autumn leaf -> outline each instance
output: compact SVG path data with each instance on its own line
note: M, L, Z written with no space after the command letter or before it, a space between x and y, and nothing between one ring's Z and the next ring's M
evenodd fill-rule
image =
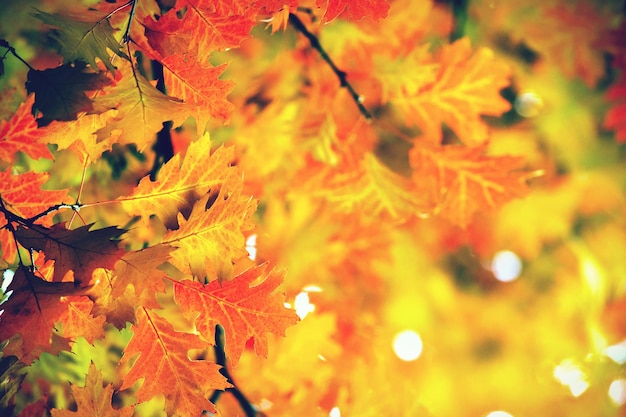
M521 197L529 193L525 182L529 174L522 172L515 172L523 162L521 157L502 156L492 157L484 155L484 146L470 148L458 145L451 145L431 148L417 144L410 152L410 161L413 168L413 180L424 197L432 202L433 209L455 224L466 227L476 212L492 209L514 198Z
M26 83L27 92L36 94L33 109L44 114L36 120L40 126L45 126L54 120L65 121L75 120L79 113L91 111L94 107L91 99L87 97L87 92L101 89L103 87L110 84L110 80L103 74L87 70L85 64L80 61L75 64L65 64L55 68L40 70L31 69L28 73L28 79Z
M121 46L113 34L113 29L107 19L92 16L92 21L85 19L86 16L75 16L67 17L56 14L51 14L38 10L32 15L44 23L58 29L51 32L51 37L58 45L59 51L67 64L77 61L82 61L90 65L93 69L97 69L97 58L111 71L115 70L110 58L109 50L121 57L130 58L120 50Z
M61 324L62 328L61 336L70 339L74 339L78 337L84 337L91 345L95 340L104 336L105 317L95 317L91 314L94 303L87 296L65 296L60 299L60 305L66 305L64 312L56 321Z
M134 289L130 287L123 289L123 292L115 297L112 294L113 290L112 286L115 281L115 277L111 271L99 268L95 270L93 276L94 285L87 290L87 294L94 304L90 313L95 317L105 316L107 322L119 329L125 328L128 323L136 324L137 320L135 312L138 302ZM152 295L156 298L156 293Z
M194 204L191 214L187 220L180 213L178 217L179 228L166 234L162 242L177 248L172 254L172 264L184 272L192 274L196 277L212 279L229 277L232 271L232 262L238 258L246 255L244 231L250 230L254 227L249 218L255 210L257 204L255 200L241 196L242 182L232 176L228 181Z
M36 348L41 346L50 348L53 326L58 319L67 313L68 305L59 302L61 297L82 294L86 289L75 286L72 282L48 282L36 276L26 267L20 266L16 271L7 291L13 291L9 299L0 306L4 312L0 318L0 341L6 340L17 334L21 334L24 355L19 357L23 362L28 363L36 357L37 353Z
M210 119L215 118L223 122L229 119L233 106L226 98L234 87L234 82L221 80L219 78L227 66L223 65L216 67L186 58L181 53L167 57L161 61L164 68L164 80L170 95L179 98L189 105L189 114L195 119L198 130L202 132Z
M124 407L120 409L116 409L112 407L112 398L114 390L111 384L103 385L103 380L102 373L91 363L86 377L84 388L71 383L72 394L77 407L77 411L73 411L53 408L50 412L53 417L131 417L133 414L133 407Z
M65 228L65 224L57 224L49 228L37 225L33 225L27 228L21 225L15 232L15 236L20 244L26 248L43 251L47 259L55 260L53 282L61 282L69 271L73 272L74 283L84 286L90 285L93 270L97 268L104 268L111 269L124 252L113 239L119 237L124 231L115 227L110 227L94 230L89 229L94 225L87 225L71 230Z
M34 101L34 96L30 95L25 102L20 105L10 120L6 121L4 120L0 121L0 160L8 162L12 162L15 155L19 150L34 159L44 158L52 160L52 156L46 144L39 142L40 136L37 131L38 125L31 111Z
M169 161L162 166L155 181L151 181L149 176L144 177L134 189L132 195L118 198L124 209L128 214L146 219L148 214L153 214L159 217L169 228L173 229L177 227L177 214L181 213L187 218L191 212L193 203L203 196L210 190L221 185L229 178L233 176L236 169L230 167L234 158L232 148L220 147L211 154L210 143L207 135L190 144L181 164L181 155L177 154Z
M249 338L254 339L254 349L259 356L267 357L267 333L284 336L285 329L299 321L294 311L285 308L283 295L276 292L283 279L283 273L273 270L266 272L267 263L249 269L229 281L214 281L208 284L203 284L196 281L186 280L173 283L175 300L187 316L195 319L196 327L202 336L211 341L214 337L215 325L220 324L225 330L225 351L229 360L235 365L238 361Z
M250 31L255 23L253 13L235 2L215 2L211 0L178 0L173 8L166 13L157 21L145 20L146 36L151 46L165 58L184 51L192 59L198 62L206 62L211 52L237 47L242 41L250 36ZM182 9L186 12L181 19L178 15Z
M210 391L217 389L222 390L231 386L219 372L220 366L212 362L189 359L188 354L189 349L206 347L207 342L202 340L196 335L175 331L168 321L147 309L140 307L137 312L138 324L131 327L134 334L124 353L124 362L128 362L138 354L138 356L129 372L123 378L122 390L133 386L140 378L144 380L136 395L140 403L157 395L164 394L166 398L166 412L170 415L174 412L183 416L201 415L203 410L215 411L208 399Z
M117 142L123 144L135 143L138 149L142 150L152 143L157 132L161 130L165 121L172 121L175 128L180 125L189 117L187 105L177 99L163 94L135 70L129 62L121 61L115 76L115 85L103 89L103 94L94 98L92 113L101 113L113 109L117 110L115 117L108 121L106 126L97 131L98 141L106 140L112 135L117 135Z
M369 0L361 1L339 0L316 0L317 7L322 8L326 7L323 19L324 22L329 22L339 17L349 20L359 20L365 17L370 17L376 20L382 19L386 17L390 7L386 0Z
M472 56L469 38L464 38L442 48L438 61L440 66L435 80L425 85L416 92L395 99L394 104L404 116L408 125L417 125L422 131L425 137L439 144L442 137L441 126L443 122L454 131L461 141L470 146L475 146L484 142L488 136L487 125L481 119L481 115L498 116L510 108L510 105L498 92L509 84L510 69L507 65L495 60L493 52L485 48L478 49Z
M372 219L389 218L400 222L423 211L425 206L412 182L408 179L392 171L380 162L377 157L370 153L366 153L356 167L346 163L339 170L329 169L318 178L314 179L307 187L311 187L311 194L330 202L341 212L349 213L358 212Z
M0 171L0 195L3 205L14 214L25 219L35 216L43 212L50 207L64 202L69 200L68 190L42 190L41 186L47 182L50 174L44 173L27 172L20 175L13 175L8 171ZM3 258L12 263L17 254L17 249L12 235L8 229L5 227L0 229L0 243L2 250ZM3 213L0 213L0 222L8 220ZM41 219L44 224L50 224L49 218L45 217ZM5 226L3 223L0 227Z

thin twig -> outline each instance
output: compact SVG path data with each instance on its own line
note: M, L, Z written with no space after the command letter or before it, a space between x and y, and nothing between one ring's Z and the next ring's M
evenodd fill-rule
M347 80L347 74L336 66L330 57L322 47L317 37L307 29L303 22L294 14L290 12L289 17L289 22L296 30L304 35L309 41L311 45L327 63L339 79L341 87L346 88L358 107L361 114L365 117L367 121L371 121L372 116L362 103L362 97L358 94Z

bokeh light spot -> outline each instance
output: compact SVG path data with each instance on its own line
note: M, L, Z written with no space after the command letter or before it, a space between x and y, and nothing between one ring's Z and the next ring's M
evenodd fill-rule
M294 302L294 307L297 314L301 320L305 318L309 313L315 311L315 305L310 303L309 292L303 291L296 295Z
M611 382L609 387L608 394L611 399L615 405L620 406L626 404L626 379L617 379Z
M256 246L257 236L258 235L254 234L248 237L246 241L246 249L248 253L248 257L252 260L256 260L257 250Z
M514 103L514 107L517 113L521 116L526 118L530 118L535 117L540 114L543 107L543 102L542 98L532 91L527 91L529 92L524 92L517 96Z
M489 413L486 417L514 417L509 413L504 411L498 410L499 411L494 411Z
M393 340L393 348L394 352L398 358L404 361L413 361L419 358L422 352L423 344L420 335L412 330L405 330L396 334Z
M621 365L626 363L626 340L623 340L622 342L609 346L605 349L604 354L616 363Z
M504 250L496 253L493 258L491 264L491 269L496 279L502 282L510 282L518 278L522 270L522 263L520 258L512 251Z
M567 386L574 397L578 397L584 393L589 387L585 373L579 368L575 362L567 358L554 368L553 375L557 381L559 381L562 385Z
M329 413L329 417L341 417L341 413L339 408L336 406L332 408Z

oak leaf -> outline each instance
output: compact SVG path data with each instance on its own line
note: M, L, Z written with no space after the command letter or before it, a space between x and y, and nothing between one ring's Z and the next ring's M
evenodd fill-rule
M142 378L143 382L136 395L140 402L150 399L159 394L164 394L166 398L166 412L170 415L174 412L182 416L200 416L203 410L215 411L212 404L207 399L211 391L217 389L222 390L231 386L219 372L220 366L212 362L189 359L188 354L189 349L206 347L207 343L194 334L184 333L175 331L170 323L150 310L140 307L137 312L138 323L130 328L135 333L124 352L123 362L129 362L135 355L139 355L131 369L124 377L121 389L129 388Z
M218 79L225 69L225 64L217 67L187 58L183 55L179 54L167 57L161 61L164 68L164 81L168 88L168 94L182 100L189 105L189 113L195 120L199 131L203 132L207 123L212 117L224 122L229 119L233 106L226 98L234 87L234 82Z
M341 0L316 0L316 6L322 8L326 7L323 18L323 22L328 22L338 17L348 20L359 20L365 17L370 17L376 20L382 19L386 17L390 7L386 0L367 0L363 1Z
M241 197L242 184L240 180L232 177L228 181L195 203L187 221L180 213L178 217L179 228L166 234L162 243L168 244L179 249L172 253L172 259L171 263L183 272L191 274L196 277L212 279L230 277L232 270L232 261L246 255L244 231L251 230L254 226L249 218L256 209L257 202L251 198Z
M134 411L132 407L124 407L120 409L116 409L112 407L112 398L114 390L112 384L107 384L103 386L103 380L102 373L91 363L86 377L84 387L82 387L72 384L71 389L77 408L76 412L68 410L55 408L51 410L52 417L131 417Z
M404 115L408 124L415 124L422 130L425 137L439 144L442 137L441 124L444 123L454 131L461 141L470 146L474 146L483 143L488 137L487 125L480 119L481 115L497 116L510 109L510 105L498 92L509 84L510 69L507 65L496 60L492 51L485 48L478 49L472 56L469 38L463 38L449 45L444 46L439 57L439 70L434 81L425 85L417 92L395 99L394 103Z
M345 165L341 167L340 172L329 170L309 185L312 189L311 194L322 198L330 202L339 210L348 213L358 212L372 219L383 217L399 221L405 220L425 209L425 204L418 194L414 184L408 179L392 171L380 162L377 157L370 153L366 153L362 159L354 166Z
M147 19L144 23L146 27L146 36L151 46L160 53L164 58L185 51L188 56L198 62L205 62L212 51L223 50L230 48L238 47L242 41L250 36L250 31L256 22L252 11L234 1L230 2L215 2L211 0L178 0L173 8L166 13L156 22ZM184 15L179 19L179 14L184 10Z
M30 95L25 102L20 105L11 118L7 121L4 120L0 121L0 160L8 162L12 162L15 154L19 151L23 152L34 159L44 158L48 159L52 159L52 155L45 143L40 143L41 134L38 130L38 125L31 111L32 106L34 102L34 95Z
M177 154L160 168L156 181L151 181L149 176L144 177L134 189L132 195L118 198L127 213L134 216L140 216L145 219L150 215L156 215L171 229L177 228L177 215L180 211L187 218L191 212L192 204L213 188L223 184L237 169L229 167L234 159L232 148L220 147L211 154L210 143L206 136L190 144L181 164L181 155Z
M97 339L104 336L105 317L93 317L92 310L94 303L87 296L65 296L60 298L60 303L67 305L64 313L56 320L61 323L62 329L61 335L69 339L74 339L78 337L84 337L87 342L91 344Z
M87 290L87 294L94 304L90 313L95 317L104 316L107 322L119 329L123 329L129 323L136 324L137 321L135 311L139 301L135 295L135 291L133 287L128 287L114 297L113 294L113 286L116 280L114 272L100 268L94 271L94 285ZM152 297L156 297L155 293Z
M73 271L74 283L84 286L90 285L93 270L97 268L104 268L111 269L124 252L113 239L119 237L124 231L115 227L110 227L94 230L89 229L94 225L87 225L71 230L65 229L65 224L60 223L48 228L43 226L33 225L27 228L21 225L15 232L15 236L20 244L26 248L43 251L47 259L55 260L53 282L62 282L67 273Z
M40 111L43 115L37 119L39 126L45 126L54 120L65 121L75 120L81 112L91 111L93 107L92 100L87 96L87 92L98 90L111 83L109 79L102 73L93 72L87 69L84 63L78 62L72 65L68 64L40 71L35 69L29 70L26 85L27 92L36 94L33 106L33 111Z
M23 354L20 358L23 362L28 363L37 357L35 348L40 347L50 348L52 333L55 322L67 313L68 305L60 302L61 297L82 294L85 290L70 282L48 282L37 276L25 266L19 266L7 291L13 291L10 297L0 307L4 312L0 318L0 341L4 341L17 334L21 334Z
M14 214L25 219L32 217L41 213L50 207L64 202L69 200L68 190L42 190L40 187L48 181L49 174L43 173L28 172L18 175L14 175L8 170L0 172L0 195L3 205ZM0 229L0 245L2 249L2 257L9 262L13 262L17 254L17 249L12 235L6 227ZM8 220L3 213L0 213L0 227L5 226L3 223ZM44 217L40 220L45 224L50 224L49 219Z
M235 365L238 361L250 337L254 340L254 349L259 356L268 357L267 333L284 336L285 329L299 321L294 311L285 308L283 295L276 292L277 287L282 283L284 273L273 270L266 272L267 263L249 269L229 281L214 281L208 284L203 284L196 281L186 280L173 283L175 300L187 316L195 319L196 328L202 336L211 341L214 337L215 325L220 324L225 330L225 351L230 361Z
M67 17L56 14L51 14L38 10L33 16L45 23L58 29L51 32L52 39L57 42L59 51L66 63L82 61L88 64L93 68L97 68L96 57L112 72L115 68L111 62L108 50L120 56L129 59L120 49L121 45L113 34L113 29L108 20L94 16L92 21L86 20L84 16L75 16Z
M107 140L112 135L117 135L117 142L121 144L135 144L140 151L147 146L153 143L155 135L163 128L163 122L172 121L174 127L179 126L189 117L188 108L182 101L168 96L161 92L135 70L130 62L122 61L115 75L115 84L103 89L103 94L93 99L93 113L101 113L113 109L117 109L117 114L102 128L97 131L98 141Z
M492 157L484 155L485 146L471 147L452 145L431 148L425 145L414 147L410 153L410 161L413 168L413 180L424 197L431 202L434 209L453 223L463 227L467 226L476 212L490 209L500 205L514 198L525 196L529 191L525 181L529 174L522 172L515 172L523 163L522 157L503 156Z

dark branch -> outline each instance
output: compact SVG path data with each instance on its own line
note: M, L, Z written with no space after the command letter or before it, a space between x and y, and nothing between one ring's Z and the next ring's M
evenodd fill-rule
M361 114L369 121L372 119L372 116L362 103L362 99L347 80L347 74L338 68L326 52L322 47L317 37L309 31L300 19L295 14L291 13L289 15L289 22L296 30L304 35L309 41L311 45L327 63L339 79L341 87L346 88L352 97L358 107Z
M225 389L227 390L225 391L231 393L238 402L244 412L246 417L257 417L257 412L250 402L240 390L238 389L231 376L226 365L226 356L224 348L225 346L224 329L219 325L217 325L215 331L215 343L214 350L217 364L222 366L220 372L233 387ZM215 390L212 394L209 399L212 403L216 403L224 392L220 390Z

